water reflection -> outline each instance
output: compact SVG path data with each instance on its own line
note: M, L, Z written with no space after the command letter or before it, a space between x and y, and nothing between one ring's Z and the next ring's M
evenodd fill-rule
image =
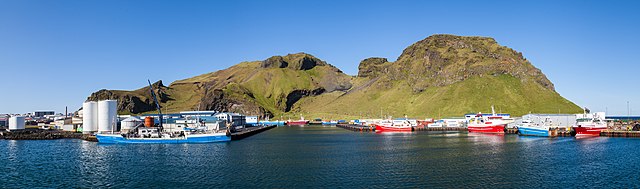
M633 188L640 187L637 182L639 166L632 157L640 156L640 141L629 139L597 138L575 140L571 137L545 138L458 132L370 133L354 132L338 128L320 127L279 127L242 140L223 143L195 145L185 144L100 145L90 142L74 140L40 141L0 141L0 145L7 151L0 156L5 164L0 165L5 172L0 178L6 188L29 188L45 186L56 188L103 188L107 187L126 188L217 188L221 187L242 188L476 188L516 187L565 188L584 186L603 187L605 182L611 187Z

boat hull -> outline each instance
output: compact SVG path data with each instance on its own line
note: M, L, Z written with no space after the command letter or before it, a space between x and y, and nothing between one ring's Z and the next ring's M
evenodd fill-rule
M596 136L600 136L601 131L606 129L606 127L573 127L573 131L574 130L576 135L574 136L579 137Z
M533 136L548 137L553 136L550 131L546 128L532 127L518 127L518 133L519 135L528 136Z
M468 126L468 130L469 132L482 133L504 133L505 124L500 124L500 125L496 125L480 126Z
M160 139L162 138L126 138L121 135L115 134L97 134L96 137L99 143L112 144L124 144L128 143L133 144L139 144L143 143L152 144L163 144L168 143L172 144L195 143L205 143L226 142L232 139L224 133L216 133L214 134L197 134L189 135L185 137Z
M308 121L290 121L285 124L287 125L306 125L310 122Z
M397 127L387 126L379 125L375 124L376 132L410 132L412 131L412 127Z

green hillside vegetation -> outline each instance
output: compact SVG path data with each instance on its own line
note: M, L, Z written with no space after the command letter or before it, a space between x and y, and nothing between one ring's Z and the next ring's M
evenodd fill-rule
M321 117L329 119L359 118L363 117L378 118L386 118L387 116L400 117L406 116L420 119L429 118L460 117L467 113L490 112L493 104L498 112L510 113L515 116L519 116L529 113L577 113L581 111L575 104L563 98L558 94L533 82L522 82L518 79L510 75L499 75L495 76L473 77L461 82L446 86L429 88L417 94L412 92L412 88L405 82L399 82L391 89L381 89L377 87L372 87L346 95L335 93L306 99L298 104L302 113L308 117Z
M553 85L540 70L534 67L521 53L498 44L494 39L485 37L468 37L448 35L433 35L406 48L396 62L390 62L385 58L368 58L360 62L358 76L349 76L333 66L309 54L301 53L270 57L262 61L243 62L229 68L174 82L167 87L158 82L154 84L164 112L168 113L193 110L229 111L274 118L297 119L301 114L307 118L340 119L396 117L437 118L461 116L467 113L490 112L492 104L499 111L517 116L529 113L580 113L581 108L557 94ZM101 90L92 94L88 100L119 99L118 110L126 114L139 114L156 112L154 103L149 94L147 86L133 91Z

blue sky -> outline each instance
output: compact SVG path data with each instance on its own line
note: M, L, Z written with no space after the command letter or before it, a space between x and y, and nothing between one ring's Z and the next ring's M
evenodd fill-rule
M173 81L226 68L243 61L263 60L273 55L301 52L310 53L352 75L356 74L359 61L368 57L384 57L395 60L406 47L433 34L449 34L493 37L501 44L521 52L552 81L561 95L581 106L611 114L626 115L628 100L633 114L640 114L640 92L636 76L640 68L637 60L640 28L640 3L636 1L362 1L175 1L142 0L128 1L116 0L104 1L90 0L66 1L0 0L0 80L2 84L0 95L0 113L21 113L36 110L49 110L64 111L65 106L76 111L91 93L100 89L136 89L145 86L147 79L164 81L166 85Z

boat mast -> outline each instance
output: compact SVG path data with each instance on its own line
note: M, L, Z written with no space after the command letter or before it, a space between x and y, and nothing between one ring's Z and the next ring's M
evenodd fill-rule
M161 111L160 106L157 100L156 93L155 95L154 90L152 84L151 85L150 80L148 80L148 81L150 88L150 92L153 98L156 105L156 107L159 113L159 120L160 122L159 124L161 131L163 127L163 116Z

